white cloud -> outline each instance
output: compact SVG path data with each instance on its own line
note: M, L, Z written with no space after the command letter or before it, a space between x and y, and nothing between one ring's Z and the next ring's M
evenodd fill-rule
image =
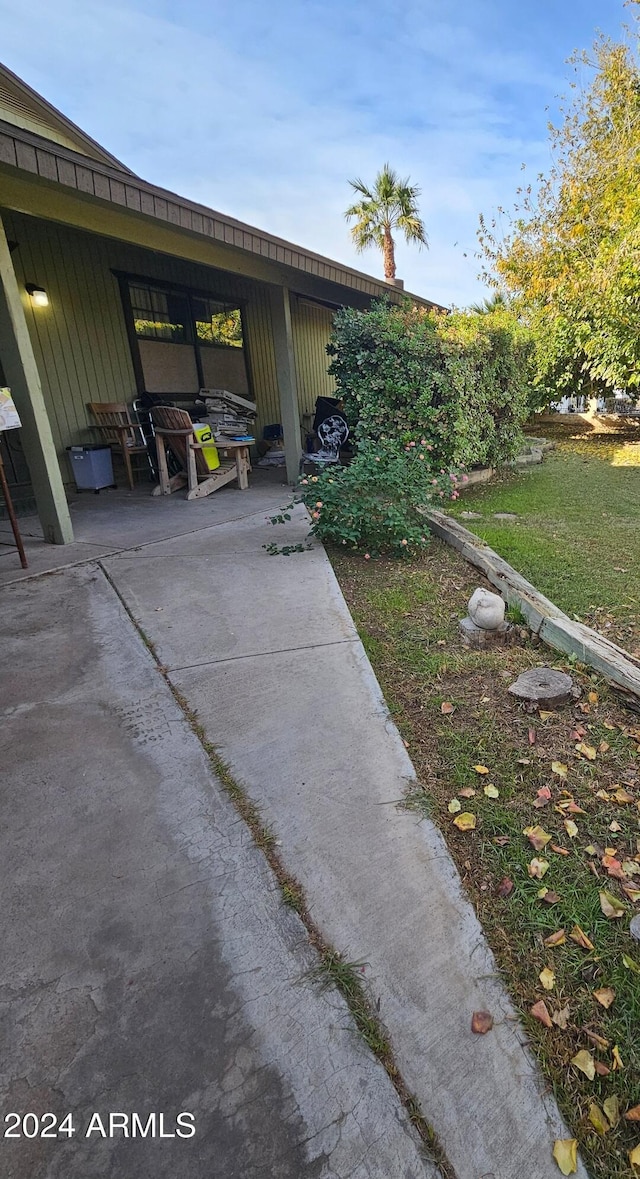
M531 48L507 37L497 19L498 0L444 7L442 0L407 0L400 13L396 0L297 0L272 0L268 7L258 0L169 2L77 0L33 0L20 11L12 0L0 0L5 62L144 178L361 269L381 275L381 259L374 253L356 255L342 213L351 198L347 180L357 174L371 180L385 159L422 188L421 208L430 238L430 250L419 253L398 243L398 269L408 288L442 302L463 304L479 296L473 254L478 213L509 202L520 179L519 162L528 159L533 173L545 164L543 105L552 98L558 77Z

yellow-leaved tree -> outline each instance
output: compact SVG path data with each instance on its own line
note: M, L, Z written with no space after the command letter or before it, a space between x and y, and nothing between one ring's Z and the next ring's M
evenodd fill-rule
M485 262L484 280L509 293L522 319L531 325L537 340L540 402L561 386L582 392L622 386L640 393L640 74L635 33L621 44L600 36L590 53L578 53L571 59L577 75L559 127L549 126L553 164L548 176L539 176L537 191L530 185L518 190L519 203L509 217L502 208L491 222L481 217L479 239ZM506 232L500 231L503 217L507 222Z

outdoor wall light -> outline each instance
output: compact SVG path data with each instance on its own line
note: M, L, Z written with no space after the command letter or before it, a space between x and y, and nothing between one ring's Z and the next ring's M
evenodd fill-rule
M45 289L29 282L26 286L26 290L30 297L34 306L37 307L46 307L49 303L48 295Z

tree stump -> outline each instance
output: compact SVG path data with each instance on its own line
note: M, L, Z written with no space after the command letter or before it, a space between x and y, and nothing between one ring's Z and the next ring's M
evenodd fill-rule
M574 684L570 676L547 667L540 667L527 670L521 674L508 690L517 699L531 703L538 707L552 708L565 703L573 697Z

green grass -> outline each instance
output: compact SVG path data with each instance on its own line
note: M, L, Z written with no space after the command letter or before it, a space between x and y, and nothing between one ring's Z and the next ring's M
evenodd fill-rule
M542 465L506 474L491 484L469 489L449 511L458 519L463 511L480 512L481 519L461 520L570 616L576 616L629 649L640 648L640 443L632 437L607 434L584 434L571 437L559 426L556 433L557 449L546 456ZM495 512L516 513L516 521L495 520Z
M440 826L495 953L501 974L523 1019L533 1047L592 1174L596 1179L632 1179L627 1153L640 1141L640 1127L624 1121L600 1138L588 1118L590 1104L617 1094L623 1112L640 1101L640 977L624 966L623 954L640 965L640 946L629 936L629 921L635 907L589 847L614 848L621 862L640 856L640 720L622 709L607 687L584 667L566 664L555 652L529 642L488 652L468 650L461 645L456 628L479 575L453 551L435 540L428 553L412 562L371 561L334 552L333 564L394 716L407 743L419 779L405 801L414 811L423 812ZM527 712L508 695L507 686L523 669L544 663L568 670L584 692L580 701L544 717ZM529 1014L532 1006L542 998L553 1015L569 1004L568 1027L547 1029ZM590 1081L571 1065L572 1056L586 1048L609 1073ZM538 823L550 834L557 849L536 853L522 831ZM477 818L476 830L460 833L447 806L455 798ZM601 911L599 893L604 887L625 905L622 920L608 920ZM597 798L597 791L608 787L610 796L618 781L626 784L637 802L628 804ZM575 726L585 729L584 741L598 749L593 763L576 752ZM538 854L550 863L543 882L530 877L528 864ZM607 1011L593 998L595 988L614 987L615 1001ZM580 948L568 935L578 924L595 945L593 952ZM551 787L552 799L541 810L532 806L542 785ZM546 966L555 972L553 991L544 991L538 975ZM566 816L557 806L570 796L585 813ZM567 942L555 948L546 947L543 939L563 928ZM558 902L549 906L538 895L543 884L558 894ZM503 900L496 890L505 876L513 882L513 892ZM482 790L488 780L500 790L498 799L489 799ZM579 831L574 839L564 827L564 817L573 817ZM567 766L566 782L551 770L553 760ZM617 1045L625 1068L613 1069L613 1047ZM597 1049L586 1032L601 1036L609 1046ZM487 779L473 769L479 763L491 770ZM476 793L467 799L458 792L471 788ZM445 702L455 710L441 713Z

